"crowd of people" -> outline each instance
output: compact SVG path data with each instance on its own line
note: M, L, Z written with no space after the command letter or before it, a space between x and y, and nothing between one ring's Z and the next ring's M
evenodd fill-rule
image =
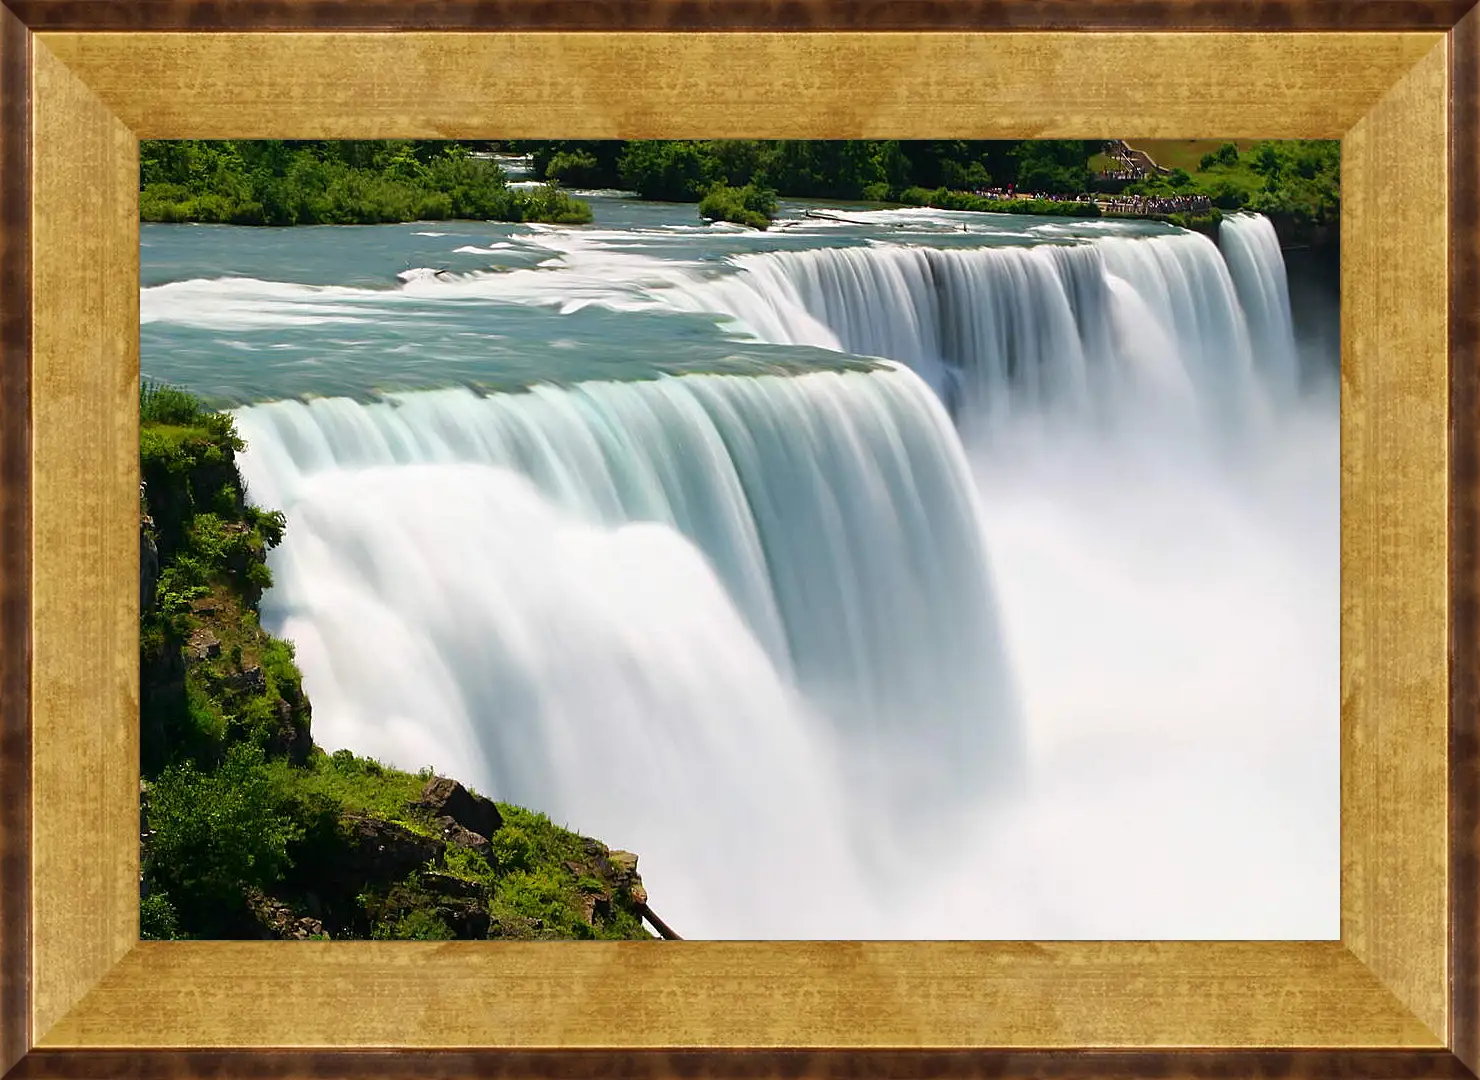
M1118 213L1140 215L1165 215L1181 213L1206 213L1211 211L1213 202L1205 195L1155 196L1119 195L1111 197L1095 199L1103 213Z
M1006 189L998 187L977 190L971 193L980 198L1003 200L1027 200L1061 202L1090 202L1096 198L1091 195L1080 195L1074 196L1059 194L1038 193L1018 191L1010 184Z
M1101 171L1100 176L1106 179L1116 181L1138 181L1154 171L1154 166L1149 157L1142 152L1132 150L1124 140L1113 140L1106 144L1104 153L1116 163L1116 168Z
M1001 200L1032 200L1067 203L1095 203L1102 213L1144 216L1166 215L1182 213L1206 213L1212 210L1211 200L1205 195L1150 196L1138 195L1121 195L1109 196L1086 193L1071 195L1024 192L1010 186L1006 188L991 188L974 192L978 197Z

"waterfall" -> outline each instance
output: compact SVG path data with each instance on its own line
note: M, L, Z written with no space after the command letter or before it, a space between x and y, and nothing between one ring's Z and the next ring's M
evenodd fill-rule
M1325 411L1291 424L1299 381L1281 253L1264 218L1227 218L1219 246L1194 232L981 248L878 241L675 263L602 249L585 264L573 239L570 265L411 284L404 292L520 304L603 305L643 319L700 311L757 340L883 358L875 371L602 378L481 396L465 389L264 403L236 410L251 498L288 516L262 613L269 630L295 641L319 740L412 768L427 764L643 856L644 876L666 919L688 937L1047 937L1322 936L1337 818L1313 796L1336 744L1333 675L1335 573L1320 558L1335 535L1335 425ZM1262 696L1267 671L1319 720L1293 734L1287 704ZM1274 767L1300 795L1268 789ZM1165 885L1190 872L1185 904Z
M1239 290L1217 246L1198 233L1176 233L1148 238L1105 237L1090 242L947 249L896 243L744 255L733 260L735 274L675 284L667 296L675 308L724 312L738 329L765 342L824 346L859 355L886 357L909 364L937 391L967 433L999 432L1008 424L1106 425L1137 429L1152 423L1187 433L1201 428L1246 434L1260 425L1269 407L1269 390L1254 363L1254 349ZM1267 352L1280 329L1268 320L1257 322L1259 347ZM1262 264L1245 275L1261 282Z
M692 869L711 857L672 823L704 820L706 848L733 828L736 843L806 846L797 837L817 829L816 845L889 849L891 832L876 825L855 836L816 804L840 799L888 808L899 829L945 809L957 794L1014 776L1017 723L967 465L938 401L910 370L900 367L868 373L744 377L700 375L479 397L465 390L412 393L365 405L346 399L276 402L238 410L237 424L249 448L240 463L254 500L286 512L286 542L271 560L276 583L263 602L265 624L298 644L318 739L415 767L432 747L445 755L435 763L495 796L546 810L580 827Z
M1262 371L1276 393L1286 400L1294 396L1300 387L1301 373L1295 342L1286 270L1276 231L1268 218L1258 214L1236 214L1225 217L1220 224L1219 243L1249 323L1254 355Z

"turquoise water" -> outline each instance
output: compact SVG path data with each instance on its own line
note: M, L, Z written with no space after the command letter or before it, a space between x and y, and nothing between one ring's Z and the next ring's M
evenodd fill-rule
M465 222L418 223L387 226L241 229L223 225L142 226L142 366L145 377L185 385L223 405L306 395L372 396L377 392L458 385L509 390L537 381L649 378L661 373L790 371L855 367L836 351L743 340L723 314L692 310L706 283L735 274L734 258L749 254L917 241L941 249L1026 244L1083 236L1168 234L1171 229L1155 224L1062 223L1045 219L932 212L883 214L863 208L786 204L776 229L767 233L699 223L694 207L599 195L591 199L596 222L582 230ZM825 214L873 225L820 220L807 214Z

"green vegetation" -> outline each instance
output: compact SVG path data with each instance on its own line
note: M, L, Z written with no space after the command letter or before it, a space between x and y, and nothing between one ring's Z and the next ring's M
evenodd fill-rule
M210 411L194 396L171 387L144 385L140 392L141 502L141 934L147 938L649 938L641 923L644 894L634 858L558 827L542 814L486 800L426 770L414 775L340 749L330 754L311 743L308 705L291 645L263 631L257 605L270 579L264 555L283 538L283 515L249 506L234 457L244 448L229 415Z
M591 221L590 207L553 186L533 191L512 190L498 164L472 156L466 144L447 142L394 140L306 141L171 141L144 141L140 147L141 220L159 222L203 222L245 225L364 224L443 219L468 219L579 224Z
M245 224L352 224L452 218L580 224L591 221L591 206L570 196L565 187L624 188L650 200L698 203L701 217L763 228L776 214L775 196L917 205L1007 213L1094 216L1086 203L1060 200L1096 190L1098 171L1114 164L1098 140L747 140L529 141L501 144L507 151L532 155L534 173L548 184L533 190L512 190L497 163L472 156L470 144L432 141L174 141L141 143L141 216L147 221L194 221ZM1247 209L1271 215L1284 233L1334 232L1339 216L1339 143L1332 141L1158 140L1136 143L1172 172L1105 189L1154 198L1203 195L1222 211ZM1212 229L1220 215L1155 215L1189 228ZM1056 199L983 200L976 192L1008 188Z
M1333 140L1287 140L1257 142L1243 148L1229 141L1201 153L1194 170L1176 166L1168 175L1159 175L1126 187L1126 193L1153 196L1188 194L1206 195L1216 207L1225 211L1246 210L1269 215L1284 231L1309 235L1313 229L1335 229L1339 224L1340 200L1340 143Z
M568 195L568 186L625 188L651 200L699 203L700 216L764 229L776 213L775 196L904 204L1022 214L1095 215L1087 203L1051 199L985 200L975 194L991 187L1061 197L1095 191L1097 171L1113 164L1097 140L962 141L958 140L685 140L512 142L502 148L532 155L534 170L548 185L532 190L512 190L497 163L473 157L466 143L404 140L356 141L174 141L141 143L141 217L149 221L194 221L245 224L354 224L452 218L580 224L592 221L591 206ZM1339 215L1339 143L1333 141L1159 140L1135 144L1172 171L1124 187L1124 194L1159 198L1202 194L1223 212L1244 209L1269 214L1284 232L1334 231ZM1212 228L1220 216L1155 215L1190 228Z
M722 220L763 230L768 227L777 210L776 194L772 191L749 183L739 188L720 183L712 186L699 203L699 215L708 221Z
M898 201L906 205L927 206L938 209L1036 215L1090 217L1096 217L1101 214L1098 205L1092 202L1039 199L1003 199L985 198L968 193L941 188L931 192L920 188L911 188L902 192Z
M748 204L736 192L768 190L783 197L869 201L1007 213L1089 216L1102 212L1090 203L1065 199L1103 189L1154 198L1206 195L1216 209L1202 214L1136 212L1205 231L1215 228L1222 212L1245 209L1270 215L1284 234L1309 235L1313 228L1334 231L1339 218L1339 143L1332 141L1169 140L1136 143L1172 170L1138 183L1101 185L1096 173L1115 165L1097 140L952 141L948 140L883 141L731 140L727 141L527 142L507 144L510 151L531 154L536 175L589 185L629 189L646 199L700 203L702 217L754 225L775 211ZM984 199L976 192L1010 188L1055 199Z
M626 188L652 200L698 202L715 186L768 188L785 197L876 201L889 201L908 188L975 190L994 184L1018 183L1048 194L1074 194L1083 190L1089 175L1087 163L1100 144L1078 140L979 141L821 140L725 140L721 141L652 140L625 142L521 142L508 144L511 151L531 154L536 175L585 185Z
M1146 152L1158 165L1171 169L1179 167L1194 173L1199 167L1199 162L1208 154L1230 145L1234 147L1235 153L1253 148L1259 140L1234 140L1203 139L1199 140L1131 140L1132 148Z

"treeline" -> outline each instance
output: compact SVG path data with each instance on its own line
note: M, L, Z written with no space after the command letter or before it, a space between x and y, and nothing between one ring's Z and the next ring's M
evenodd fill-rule
M568 195L567 188L621 188L650 200L699 203L700 216L764 228L775 215L777 197L883 202L1028 213L1094 214L1092 204L1077 202L973 202L973 193L992 189L1064 197L1104 189L1149 196L1206 195L1220 211L1251 209L1301 225L1334 226L1339 214L1339 142L1306 140L1264 142L1242 151L1231 142L1204 156L1195 172L1179 168L1127 186L1103 182L1093 164L1105 146L1100 140L708 140L456 142L409 140L285 141L148 141L141 145L141 217L148 221L193 221L267 225L356 224L459 218L577 224L591 221L591 206ZM534 190L512 190L497 163L472 154L482 148L531 155L534 175L548 183Z
M533 190L512 190L502 169L493 161L472 156L474 144L418 140L289 141L279 140L233 141L172 140L142 142L140 149L140 214L143 221L225 223L242 225L371 224L424 220L465 219L579 224L591 221L591 208L552 184Z
M1061 197L1122 188L1102 181L1092 163L1105 147L1101 140L1026 140L1004 141L902 140L553 141L509 143L507 150L532 155L534 175L572 186L623 188L651 200L700 202L703 216L760 225L775 212L764 208L780 197L894 202L950 209L978 209L1005 212L1092 215L1097 212L1092 203L1039 200L983 200L972 195L990 188ZM1129 186L1125 192L1150 196L1207 195L1219 210L1250 210L1284 216L1301 223L1333 224L1339 213L1339 142L1295 140L1259 143L1243 153L1231 142L1205 157L1195 174L1179 169Z
M1045 194L1075 194L1087 189L1091 175L1087 160L1101 148L1098 140L961 141L957 140L731 140L685 141L650 140L646 141L556 141L508 143L511 152L532 154L535 175L577 187L611 187L634 191L646 199L697 203L717 185L768 190L785 197L873 201L892 201L910 188L964 190L1011 184Z

